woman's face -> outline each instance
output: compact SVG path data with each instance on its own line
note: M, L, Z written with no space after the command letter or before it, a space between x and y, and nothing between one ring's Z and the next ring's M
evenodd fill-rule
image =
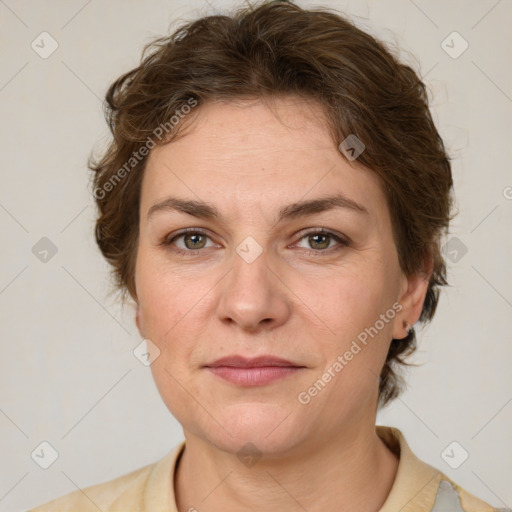
M320 109L299 100L279 100L276 106L280 120L260 102L206 104L200 107L195 125L183 138L150 152L141 191L140 230L136 269L137 324L142 335L161 350L151 367L160 395L187 433L234 453L249 441L265 454L277 453L300 447L308 449L337 435L350 435L364 424L373 428L378 394L378 378L392 338L404 338L403 322L415 323L420 313L427 282L405 277L400 270L387 205L377 175L344 158L321 123ZM255 364L261 368L247 368L248 360L256 358L279 358L283 367L268 367L277 361L260 359ZM186 212L173 199L207 204ZM292 206L337 197L337 201ZM217 360L236 356L246 359L221 362Z

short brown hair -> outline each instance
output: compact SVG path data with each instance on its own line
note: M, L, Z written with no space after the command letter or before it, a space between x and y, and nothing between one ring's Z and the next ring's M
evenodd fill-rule
M387 198L400 265L406 276L422 271L430 257L433 267L420 321L432 320L439 298L439 287L447 284L445 263L440 250L440 238L449 224L452 202L452 179L449 158L429 111L426 87L413 69L398 60L385 45L343 17L326 9L305 10L289 2L277 1L240 9L231 16L215 15L185 23L170 36L158 38L144 48L139 66L118 78L109 88L105 102L105 114L113 136L111 144L99 159L90 158L89 167L93 172L94 195L99 211L96 227L96 241L103 255L112 265L116 288L137 301L134 276L138 239L140 189L150 141L154 146L159 125L166 128L165 136L156 144L168 143L176 138L184 123L174 124L169 122L191 98L199 106L206 101L248 99L268 100L291 95L314 101L322 108L336 146L352 133L364 143L365 149L357 160L380 177ZM417 346L414 329L406 338L393 341L380 376L379 395L381 407L397 396L403 387L403 381L396 369ZM147 150L140 154L143 143Z

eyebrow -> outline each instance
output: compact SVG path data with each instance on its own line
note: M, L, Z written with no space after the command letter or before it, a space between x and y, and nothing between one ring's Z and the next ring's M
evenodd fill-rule
M286 220L294 219L323 212L337 208L343 208L368 215L369 212L367 208L342 194L335 195L297 202L284 206L279 210L276 223ZM148 209L147 219L157 212L166 211L176 211L190 215L202 219L222 219L222 216L216 207L208 203L202 201L181 199L176 197L169 197L164 200L155 204Z

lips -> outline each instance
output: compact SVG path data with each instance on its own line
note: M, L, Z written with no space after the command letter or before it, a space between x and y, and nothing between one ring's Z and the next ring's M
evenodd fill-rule
M302 366L283 359L271 356L262 356L255 358L246 358L242 356L231 356L223 358L205 366L212 368L222 367L243 368L273 367L293 367L297 368Z
M211 373L218 377L235 385L244 387L263 386L280 379L296 374L306 367L293 363L287 360L271 356L263 356L255 358L245 358L241 356L229 356L218 360L205 366Z

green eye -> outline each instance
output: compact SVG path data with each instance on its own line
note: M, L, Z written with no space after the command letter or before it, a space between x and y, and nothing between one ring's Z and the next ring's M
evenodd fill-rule
M161 245L170 247L176 254L193 255L200 254L202 250L212 247L214 244L208 246L207 243L211 239L206 232L195 228L190 228L163 240ZM329 252L343 248L349 244L348 240L341 236L332 232L324 230L311 231L305 234L299 239L299 244L302 240L306 240L308 247L300 247L311 252L318 253ZM175 242L183 240L183 246L177 246Z
M203 231L196 229L189 229L177 234L171 238L165 239L162 244L166 246L173 246L172 250L180 254L195 254L202 249L206 248L206 242L210 237ZM183 239L184 247L175 246L176 241Z
M316 252L327 252L327 250L333 249L330 242L334 241L338 243L338 248L348 245L348 241L340 236L331 232L323 230L318 231L312 231L304 235L300 240L306 239L306 243L310 246L303 248Z

